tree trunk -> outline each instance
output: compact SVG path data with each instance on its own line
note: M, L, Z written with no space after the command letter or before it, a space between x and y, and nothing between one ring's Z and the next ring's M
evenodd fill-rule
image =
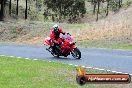
M17 0L16 10L16 14L18 17L18 8L19 0Z
M55 18L53 14L52 15L52 21L55 22Z
M119 0L119 8L123 7L122 6L122 0Z
M25 19L27 19L27 0L26 0L26 4L25 13Z
M97 2L98 4L97 16L96 21L98 21L98 16L99 12L100 2L99 1Z
M94 4L93 15L95 15L96 5L98 3L94 2Z
M107 1L107 5L106 16L108 16L109 12L109 0Z
M61 22L62 18L62 6L61 5L63 4L60 4L59 12L60 11L58 22Z
M0 21L3 21L4 15L4 0L1 0L1 4L0 15Z
M10 0L9 5L9 14L11 17L11 0Z

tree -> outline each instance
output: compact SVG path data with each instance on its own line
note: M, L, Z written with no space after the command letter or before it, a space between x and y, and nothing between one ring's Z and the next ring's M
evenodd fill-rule
M26 0L26 4L25 13L25 19L27 19L27 0Z
M94 4L93 13L95 16L95 12L97 3L96 1L95 3L92 4Z
M96 12L96 7L97 7L97 13L96 13L97 17L96 17L96 21L98 21L98 16L100 12L100 3L105 1L104 0L93 0L91 2L94 5L94 8L93 8L93 13L95 15L95 12ZM96 5L98 5L96 6Z
M41 11L42 6L43 2L43 0L36 0L36 11Z
M95 15L96 10L97 0L92 0L87 2L91 2L91 3L93 6L93 15Z
M109 12L109 1L111 0L107 0L107 5L106 12L106 16L108 16Z
M71 20L69 21L73 20L71 21L76 21L79 17L83 17L83 14L87 13L86 12L85 4L85 0L45 0L44 3L47 7L47 8L59 16L59 18L66 17L67 17Z
M122 0L119 0L119 8L123 7L122 6Z
M0 21L3 21L5 9L5 5L7 0L1 0L0 2L1 6L0 13Z
M121 6L121 1L123 0L109 0L109 7L113 9L111 10L115 12L119 11L119 10Z
M19 0L17 0L16 9L16 14L18 17L18 10Z
M3 6L4 8L4 0L1 0L0 4L1 4L0 16L0 20L3 20L4 13L3 9L4 10Z
M96 21L98 21L98 15L100 11L99 12L100 6L100 1L98 0L97 3L98 7L97 12L97 16Z
M9 2L9 14L11 17L11 0Z
M92 1L89 0L87 1L92 3L93 6L94 4L93 9L93 13L95 16L95 12L96 14L97 16L96 21L98 21L98 17L100 13L100 9L101 3L107 2L106 11L106 16L108 16L110 7L112 10L112 11L116 12L117 11L121 8L122 2L122 0L90 0ZM97 8L97 14L96 12L96 8ZM96 5L97 5L98 6L96 6Z

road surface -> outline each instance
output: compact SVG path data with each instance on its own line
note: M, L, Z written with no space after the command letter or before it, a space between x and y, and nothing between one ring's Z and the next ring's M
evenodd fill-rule
M45 50L47 48L44 46L26 45L22 45L8 44L0 44L0 55L14 56L27 58L36 59L41 59L53 61L56 61L64 63L72 64L77 65L81 65L89 67L100 68L112 70L127 73L132 74L132 50L121 50L105 49L88 48L79 48L82 53L82 56L81 60L77 60L72 57L73 56L68 56L68 58L66 58L62 57L58 59L59 58L54 58L49 52Z

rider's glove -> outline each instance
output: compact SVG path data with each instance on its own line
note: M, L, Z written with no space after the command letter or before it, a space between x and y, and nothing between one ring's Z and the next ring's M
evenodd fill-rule
M64 33L61 34L65 35L65 31Z
M67 32L68 33L66 34L71 36L71 34Z

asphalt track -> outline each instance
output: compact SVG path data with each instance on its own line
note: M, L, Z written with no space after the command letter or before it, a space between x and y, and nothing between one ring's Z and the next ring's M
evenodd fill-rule
M126 73L132 74L132 50L120 50L106 49L88 48L79 48L82 53L82 57L81 60L77 60L72 57L73 56L68 56L68 58L61 57L59 58L54 58L49 52L45 50L47 48L44 46L26 45L22 45L8 44L0 44L0 55L4 55L11 56L21 57L35 59L40 59L45 60L56 61L64 63L76 65L80 65L88 67L100 68L110 70Z

